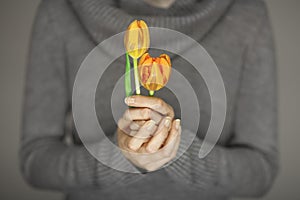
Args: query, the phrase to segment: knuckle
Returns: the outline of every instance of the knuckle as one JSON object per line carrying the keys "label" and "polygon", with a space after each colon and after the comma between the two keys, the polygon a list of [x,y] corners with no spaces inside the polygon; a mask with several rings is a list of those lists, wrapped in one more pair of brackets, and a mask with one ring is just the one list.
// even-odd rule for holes
{"label": "knuckle", "polygon": [[164,101],[162,99],[158,98],[156,102],[157,106],[159,107],[163,107],[164,103]]}
{"label": "knuckle", "polygon": [[127,143],[127,147],[132,150],[135,150],[135,146],[133,140],[129,140]]}
{"label": "knuckle", "polygon": [[133,130],[138,130],[140,127],[137,123],[133,122],[130,124],[130,129]]}
{"label": "knuckle", "polygon": [[140,127],[144,125],[145,123],[145,121],[143,120],[139,120],[141,121],[136,121],[134,122],[140,126]]}
{"label": "knuckle", "polygon": [[154,153],[155,152],[154,147],[150,144],[146,147],[146,151],[149,153]]}
{"label": "knuckle", "polygon": [[175,116],[173,108],[170,106],[169,105],[170,109],[170,114],[171,118],[175,118],[173,117]]}
{"label": "knuckle", "polygon": [[143,109],[142,109],[141,113],[144,119],[145,118],[149,118],[151,113],[151,110],[149,108],[145,108]]}
{"label": "knuckle", "polygon": [[127,120],[131,120],[131,116],[130,111],[131,110],[127,109],[124,114],[123,117],[123,118]]}
{"label": "knuckle", "polygon": [[120,127],[122,121],[121,120],[123,119],[119,119],[117,123],[117,124],[120,129],[121,125]]}

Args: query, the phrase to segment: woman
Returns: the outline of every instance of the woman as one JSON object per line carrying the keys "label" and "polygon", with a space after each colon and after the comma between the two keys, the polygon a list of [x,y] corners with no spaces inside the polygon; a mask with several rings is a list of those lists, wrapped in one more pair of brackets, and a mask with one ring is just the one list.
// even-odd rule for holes
{"label": "woman", "polygon": [[[43,0],[40,6],[34,25],[27,76],[24,111],[22,142],[20,153],[22,171],[26,180],[32,185],[40,188],[60,190],[66,193],[68,199],[210,199],[227,199],[231,197],[257,197],[266,193],[272,185],[278,169],[276,105],[276,92],[274,50],[270,26],[265,5],[261,0],[187,0],[183,1],[165,0],[130,0]],[[135,107],[128,110],[119,121],[119,130],[115,125],[108,105],[114,84],[125,70],[118,61],[108,69],[106,78],[100,81],[96,103],[99,116],[105,127],[105,133],[112,136],[118,133],[118,142],[121,148],[136,153],[137,157],[125,155],[135,166],[149,172],[141,174],[123,173],[105,166],[88,153],[81,143],[73,126],[71,126],[72,142],[66,142],[66,124],[72,111],[71,106],[72,89],[75,77],[80,64],[90,51],[103,40],[124,30],[133,19],[143,19],[148,25],[173,29],[188,35],[200,43],[208,52],[217,64],[225,84],[227,99],[227,114],[224,129],[216,147],[203,159],[198,159],[198,152],[210,119],[210,104],[208,92],[200,75],[196,74],[184,59],[172,58],[174,68],[181,72],[192,84],[196,92],[201,109],[201,120],[198,136],[190,148],[176,161],[170,162],[177,152],[179,141],[185,143],[185,137],[181,137],[181,129],[180,120],[176,120],[179,110],[176,102],[167,90],[162,90],[157,97],[134,96],[124,100],[128,105]],[[148,135],[154,134],[161,136],[142,142],[123,131],[135,120],[142,120],[133,130]],[[150,153],[147,162],[142,162],[138,155],[143,152]],[[166,163],[171,163],[166,167],[158,169]],[[153,116],[159,116],[159,120],[155,121]],[[188,121],[194,119],[181,119]],[[168,151],[164,150],[167,145]]]}

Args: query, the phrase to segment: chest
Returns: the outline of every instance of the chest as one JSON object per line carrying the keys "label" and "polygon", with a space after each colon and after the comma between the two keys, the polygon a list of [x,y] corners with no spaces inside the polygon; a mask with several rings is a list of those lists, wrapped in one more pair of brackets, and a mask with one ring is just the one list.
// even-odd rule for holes
{"label": "chest", "polygon": [[[229,140],[234,131],[235,106],[237,101],[238,92],[241,79],[241,74],[243,63],[243,58],[244,46],[241,44],[233,43],[232,40],[226,40],[217,34],[211,34],[199,43],[206,49],[206,50],[216,64],[221,75],[225,86],[227,102],[226,101],[227,108],[226,119],[223,131],[219,143],[225,143]],[[116,118],[113,112],[114,109],[121,114],[124,110],[124,92],[114,93],[115,87],[123,87],[118,85],[124,82],[120,82],[125,70],[125,63],[124,56],[114,60],[99,79],[96,95],[95,102],[98,120],[103,129],[108,135],[113,134],[116,128]],[[211,118],[211,101],[209,92],[206,84],[203,78],[188,61],[177,56],[172,62],[172,67],[185,77],[192,87],[197,97],[198,105],[200,109],[200,116],[198,136],[204,137]],[[69,88],[71,98],[73,85],[78,70],[81,64],[89,53],[96,46],[86,32],[82,30],[78,30],[75,37],[70,38],[66,43],[67,64],[66,68],[68,77],[67,87]],[[175,109],[176,117],[181,118],[182,109],[176,94],[166,87],[154,95],[163,99]],[[189,95],[185,96],[184,101],[189,102]],[[186,121],[196,120],[192,117],[187,117]],[[99,62],[99,68],[107,66],[101,66],[101,62]],[[142,90],[142,93],[147,94],[147,91]],[[179,81],[175,84],[181,84]],[[85,88],[88,90],[92,88]]]}

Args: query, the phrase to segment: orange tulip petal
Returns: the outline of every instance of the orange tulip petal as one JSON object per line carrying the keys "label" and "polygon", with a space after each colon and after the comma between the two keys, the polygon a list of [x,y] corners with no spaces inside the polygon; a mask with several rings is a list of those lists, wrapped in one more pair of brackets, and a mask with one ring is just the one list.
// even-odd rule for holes
{"label": "orange tulip petal", "polygon": [[143,54],[139,61],[139,65],[143,65],[141,64],[144,63],[144,61],[150,57],[149,53],[144,53],[146,54]]}
{"label": "orange tulip petal", "polygon": [[165,86],[169,79],[171,70],[170,59],[166,54],[162,54],[161,56],[157,58],[153,58],[147,53],[141,57],[139,64],[139,69],[140,81],[141,83],[146,89],[155,91],[160,89]]}
{"label": "orange tulip petal", "polygon": [[171,66],[171,62],[170,57],[166,54],[162,54],[161,53],[160,58],[164,59],[168,62],[169,66]]}

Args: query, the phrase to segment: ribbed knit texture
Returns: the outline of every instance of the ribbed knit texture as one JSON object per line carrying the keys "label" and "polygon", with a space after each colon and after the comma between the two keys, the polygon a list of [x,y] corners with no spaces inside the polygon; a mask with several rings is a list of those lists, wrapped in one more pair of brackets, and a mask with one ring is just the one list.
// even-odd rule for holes
{"label": "ribbed knit texture", "polygon": [[[259,0],[177,0],[168,10],[151,7],[141,0],[44,0],[40,5],[33,29],[26,82],[22,134],[20,153],[21,169],[25,179],[35,187],[63,191],[69,199],[199,199],[226,199],[237,196],[248,197],[256,197],[266,193],[271,186],[277,173],[278,165],[277,125],[276,76],[273,40],[265,4]],[[140,174],[123,173],[110,168],[95,159],[80,142],[73,123],[66,123],[72,114],[71,101],[73,84],[78,69],[82,61],[95,46],[112,35],[124,31],[132,19],[144,19],[149,26],[170,28],[186,34],[198,41],[209,53],[217,65],[224,81],[227,98],[227,114],[223,132],[217,144],[207,157],[199,160],[198,155],[210,118],[210,98],[203,79],[187,61],[179,57],[172,57],[173,68],[182,73],[190,82],[197,95],[201,112],[200,128],[197,133],[190,132],[188,127],[183,127],[180,146],[177,158],[165,167],[155,172]],[[112,117],[110,99],[115,84],[124,72],[124,57],[114,62],[106,71],[99,84],[96,95],[96,108],[99,119],[107,135],[113,137],[117,128]],[[131,167],[128,161],[118,153],[110,151],[100,143],[98,151],[99,155],[120,168]],[[154,94],[162,98],[174,108],[176,115],[180,117],[179,107],[174,95],[165,89]],[[189,149],[185,151],[189,137],[198,134]],[[117,94],[122,105],[124,95]],[[193,117],[181,120],[187,122],[194,120]],[[185,101],[189,102],[188,96]]]}
{"label": "ribbed knit texture", "polygon": [[[107,0],[97,1],[99,0],[87,0],[83,1],[73,0],[69,0],[72,4],[84,25],[91,35],[99,42],[103,40],[103,38],[108,37],[114,34],[124,31],[133,19],[144,19],[150,27],[163,27],[179,31],[188,35],[198,40],[205,34],[224,13],[233,0],[225,0],[221,1],[215,0],[189,1],[176,1],[169,10],[163,10],[151,7],[142,1],[137,0],[129,1],[120,1],[119,4],[113,1]],[[122,6],[122,10],[118,9],[118,6]],[[105,22],[100,24],[99,21]],[[104,32],[100,30],[106,30]]]}

